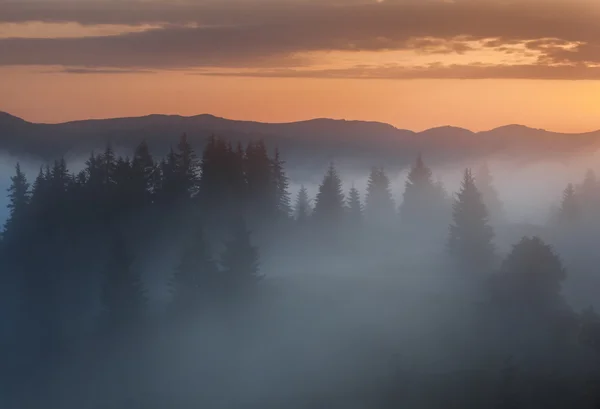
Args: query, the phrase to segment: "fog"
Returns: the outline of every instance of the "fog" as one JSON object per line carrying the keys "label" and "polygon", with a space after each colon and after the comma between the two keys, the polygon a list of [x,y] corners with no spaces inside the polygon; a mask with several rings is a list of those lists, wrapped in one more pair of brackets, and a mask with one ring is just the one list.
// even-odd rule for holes
{"label": "fog", "polygon": [[[553,159],[524,162],[487,157],[459,163],[428,163],[425,151],[421,168],[383,169],[384,179],[370,169],[357,169],[339,157],[329,169],[283,168],[290,185],[284,190],[274,157],[262,164],[261,144],[251,145],[242,156],[241,179],[233,171],[236,158],[214,141],[214,158],[205,153],[202,163],[185,159],[189,148],[182,139],[174,164],[191,167],[185,172],[143,157],[139,149],[124,166],[104,152],[96,169],[83,158],[67,158],[68,172],[87,174],[79,180],[63,178],[57,164],[37,184],[23,212],[4,210],[0,217],[7,222],[3,239],[2,352],[0,406],[19,408],[366,408],[550,408],[595,408],[600,402],[599,317],[580,313],[589,306],[600,308],[597,244],[600,233],[600,182],[596,181],[591,193],[581,186],[587,171],[596,168],[598,153],[559,162]],[[43,163],[33,158],[17,158],[0,156],[1,189],[8,190],[17,161],[32,187]],[[489,204],[476,174],[486,164],[502,207]],[[356,220],[347,199],[351,187],[359,191],[363,213]],[[307,189],[309,210],[302,219],[296,200],[302,186]],[[576,186],[577,211],[572,216],[565,189],[570,182]],[[339,203],[336,177],[346,198]],[[158,183],[148,170],[161,169]],[[243,186],[244,194],[237,197],[235,187]],[[93,176],[107,168],[104,179]]]}

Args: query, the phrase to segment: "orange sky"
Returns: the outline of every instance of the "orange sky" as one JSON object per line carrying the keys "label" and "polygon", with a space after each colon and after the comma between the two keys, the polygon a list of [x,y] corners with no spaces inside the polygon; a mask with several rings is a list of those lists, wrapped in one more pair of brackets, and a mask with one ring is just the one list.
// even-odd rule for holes
{"label": "orange sky", "polygon": [[600,129],[600,31],[596,3],[535,0],[523,0],[507,7],[498,0],[467,0],[441,1],[387,0],[383,2],[349,0],[347,4],[328,0],[318,3],[311,0],[224,0],[220,3],[198,0],[170,3],[157,1],[132,4],[133,0],[34,1],[0,2],[0,109],[31,121],[56,122],[78,119],[143,115],[153,113],[191,115],[207,113],[234,119],[278,122],[323,117],[384,121],[399,127],[417,130],[450,124],[478,131],[513,123],[566,132],[576,132]]}

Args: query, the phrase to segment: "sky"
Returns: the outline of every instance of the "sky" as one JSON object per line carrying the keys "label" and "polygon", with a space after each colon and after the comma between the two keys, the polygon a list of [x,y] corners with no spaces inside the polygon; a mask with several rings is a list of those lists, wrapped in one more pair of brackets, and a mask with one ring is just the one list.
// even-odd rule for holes
{"label": "sky", "polygon": [[478,131],[515,123],[562,132],[581,132],[600,129],[600,22],[600,2],[594,0],[167,0],[0,0],[0,110],[37,122],[58,122],[79,119],[144,115],[154,113],[190,115],[208,113],[233,119],[284,122],[321,117],[380,121],[416,131],[438,126],[455,125]]}

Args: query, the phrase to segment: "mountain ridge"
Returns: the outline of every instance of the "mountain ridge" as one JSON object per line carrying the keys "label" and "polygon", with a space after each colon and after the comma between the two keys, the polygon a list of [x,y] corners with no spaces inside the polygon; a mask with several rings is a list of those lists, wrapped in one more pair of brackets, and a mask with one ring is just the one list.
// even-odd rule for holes
{"label": "mountain ridge", "polygon": [[486,130],[478,131],[474,131],[467,128],[451,125],[445,125],[437,126],[418,131],[399,127],[385,122],[370,120],[340,119],[322,117],[318,117],[294,121],[272,122],[265,122],[254,120],[248,120],[234,119],[206,113],[191,115],[167,114],[155,113],[138,116],[131,116],[98,118],[80,119],[58,122],[33,122],[5,111],[0,111],[0,121],[4,117],[8,117],[14,119],[30,124],[43,125],[61,125],[110,121],[131,120],[138,120],[158,118],[165,119],[181,119],[185,120],[200,119],[208,119],[239,123],[269,125],[283,125],[304,124],[324,122],[354,124],[360,124],[381,125],[392,128],[396,130],[411,132],[416,134],[427,133],[428,131],[447,130],[456,130],[467,131],[475,134],[479,134],[502,130],[514,130],[521,129],[533,131],[541,131],[549,133],[567,135],[582,135],[594,133],[600,133],[600,128],[593,130],[581,132],[559,132],[515,123],[503,125]]}
{"label": "mountain ridge", "polygon": [[395,168],[408,166],[420,152],[424,154],[428,162],[435,164],[495,157],[523,162],[553,158],[561,161],[577,155],[600,150],[600,130],[583,133],[559,133],[512,124],[486,131],[474,132],[464,128],[445,126],[433,128],[418,132],[400,128],[382,122],[317,118],[294,122],[268,123],[253,121],[232,120],[209,114],[189,116],[154,114],[138,117],[79,120],[53,124],[29,122],[8,113],[0,113],[0,151],[15,156],[33,156],[47,162],[60,157],[80,158],[103,149],[109,142],[121,153],[129,156],[142,140],[146,140],[155,155],[163,156],[184,132],[196,149],[201,150],[210,135],[218,135],[236,143],[245,144],[252,140],[263,139],[270,149],[279,148],[289,165],[303,167],[323,167],[333,161],[340,164],[349,163],[364,169],[374,165]]}

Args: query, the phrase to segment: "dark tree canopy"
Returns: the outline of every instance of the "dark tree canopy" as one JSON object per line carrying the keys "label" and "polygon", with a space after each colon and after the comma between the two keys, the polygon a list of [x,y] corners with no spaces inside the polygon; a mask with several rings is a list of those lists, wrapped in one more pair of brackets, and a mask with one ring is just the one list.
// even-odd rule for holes
{"label": "dark tree canopy", "polygon": [[523,308],[540,311],[555,310],[564,306],[561,294],[561,284],[566,278],[566,272],[558,255],[553,251],[552,247],[543,242],[539,237],[523,237],[519,243],[514,246],[511,252],[503,262],[498,276],[499,284],[499,295],[503,301]]}
{"label": "dark tree canopy", "polygon": [[11,184],[8,190],[8,196],[9,202],[7,206],[9,210],[9,215],[4,228],[4,234],[18,234],[17,228],[21,228],[27,221],[28,213],[28,207],[30,199],[30,185],[27,181],[25,175],[21,170],[20,164],[16,165],[15,175],[11,177]]}
{"label": "dark tree canopy", "polygon": [[574,184],[568,184],[564,191],[561,205],[559,213],[559,219],[560,223],[567,225],[573,224],[579,220],[581,213],[579,201],[575,192]]}
{"label": "dark tree canopy", "polygon": [[276,148],[274,157],[272,161],[272,172],[275,185],[276,201],[277,212],[279,217],[285,220],[289,218],[292,212],[291,204],[291,200],[289,192],[289,181],[284,169],[285,161],[282,160],[280,154],[279,149]]}
{"label": "dark tree canopy", "polygon": [[412,232],[413,237],[424,236],[437,236],[440,234],[439,229],[433,228],[433,226],[440,226],[448,223],[449,211],[450,207],[445,190],[441,181],[434,182],[432,178],[432,173],[431,168],[427,167],[421,155],[419,155],[407,178],[402,202],[400,206],[400,219],[403,226]]}
{"label": "dark tree canopy", "polygon": [[315,206],[313,213],[314,219],[320,223],[329,224],[338,224],[342,221],[344,213],[344,207],[345,198],[343,193],[341,180],[332,162],[329,167],[320,186],[317,194]]}
{"label": "dark tree canopy", "polygon": [[361,202],[359,190],[352,186],[348,194],[347,207],[348,216],[351,223],[356,224],[361,222],[363,218],[363,206]]}
{"label": "dark tree canopy", "polygon": [[308,220],[310,216],[312,211],[310,202],[307,190],[304,185],[301,185],[299,192],[298,192],[295,204],[294,215],[296,221],[300,223],[304,223]]}
{"label": "dark tree canopy", "polygon": [[421,220],[424,207],[431,199],[432,190],[433,190],[432,172],[430,168],[426,166],[421,155],[419,155],[414,166],[412,167],[405,184],[405,190],[402,203],[400,207],[400,215],[403,222],[409,223],[415,220]]}
{"label": "dark tree canopy", "polygon": [[[561,214],[569,225],[584,219],[575,229],[533,227],[552,247],[538,237],[525,237],[510,250],[513,229],[499,229],[498,251],[505,259],[494,275],[495,250],[488,212],[494,191],[489,170],[476,178],[467,169],[452,209],[442,183],[435,181],[420,155],[406,182],[401,224],[397,220],[388,178],[381,168],[373,167],[366,192],[352,187],[345,198],[340,175],[332,163],[321,182],[313,212],[307,189],[301,185],[292,211],[285,165],[280,153],[259,140],[245,145],[215,137],[207,138],[200,162],[185,134],[164,158],[154,157],[143,140],[129,156],[118,156],[109,144],[101,153],[91,153],[83,169],[72,174],[63,158],[42,167],[31,187],[19,165],[8,189],[8,217],[0,243],[0,317],[2,321],[2,403],[28,408],[145,407],[283,407],[290,404],[299,407],[409,407],[412,399],[425,407],[510,407],[531,402],[536,407],[592,407],[580,391],[589,379],[580,357],[589,360],[591,351],[600,351],[600,318],[592,309],[576,315],[567,305],[574,280],[562,289],[566,275],[558,250],[569,267],[569,281],[586,266],[584,285],[596,284],[597,230],[592,222],[597,206],[598,181],[590,171],[582,184],[566,189]],[[335,378],[335,386],[316,391],[295,375],[333,364],[334,370],[315,380]],[[393,356],[413,354],[428,370],[415,372]],[[568,379],[541,382],[549,364]],[[269,402],[253,401],[258,384]],[[519,352],[519,373],[508,356]],[[442,255],[449,223],[448,254]],[[455,371],[466,363],[478,371]],[[309,390],[309,396],[296,395],[296,387]],[[366,379],[352,372],[367,368]],[[293,379],[293,390],[285,391],[289,379]],[[423,323],[410,321],[415,317],[426,317]],[[458,269],[476,274],[456,275]],[[553,406],[555,395],[565,399]]]}
{"label": "dark tree canopy", "polygon": [[504,213],[503,204],[494,185],[493,177],[487,163],[485,163],[479,168],[475,178],[476,184],[482,195],[483,201],[488,211],[491,222],[498,223],[503,222],[504,218]]}
{"label": "dark tree canopy", "polygon": [[390,181],[383,169],[379,168],[372,168],[368,182],[365,209],[365,218],[368,222],[376,225],[387,224],[395,217],[395,207],[390,188]]}
{"label": "dark tree canopy", "polygon": [[494,248],[492,243],[493,231],[488,222],[488,215],[486,207],[470,170],[465,171],[460,191],[457,193],[453,207],[453,221],[450,227],[448,246],[450,251],[460,263],[469,269],[485,272],[491,267],[494,256]]}

